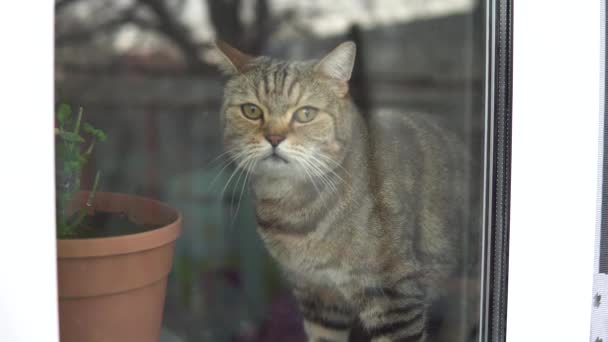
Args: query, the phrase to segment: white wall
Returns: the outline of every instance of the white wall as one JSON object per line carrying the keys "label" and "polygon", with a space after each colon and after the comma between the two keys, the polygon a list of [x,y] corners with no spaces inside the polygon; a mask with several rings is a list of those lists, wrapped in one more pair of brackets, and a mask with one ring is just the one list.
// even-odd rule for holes
{"label": "white wall", "polygon": [[507,334],[507,342],[533,341],[589,341],[598,165],[598,147],[600,108],[600,1],[584,1],[570,2],[550,0],[516,1],[514,9],[514,75],[511,225]]}
{"label": "white wall", "polygon": [[53,48],[53,1],[15,1],[3,3],[0,12],[0,41],[2,46],[0,56],[0,278],[0,341],[13,342],[58,342],[55,251],[53,138],[52,92],[53,86],[52,64]]}

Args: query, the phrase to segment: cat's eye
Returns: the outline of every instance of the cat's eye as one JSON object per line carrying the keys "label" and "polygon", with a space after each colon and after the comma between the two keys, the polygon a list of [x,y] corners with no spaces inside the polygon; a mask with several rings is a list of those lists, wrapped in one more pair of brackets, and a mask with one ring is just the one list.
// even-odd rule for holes
{"label": "cat's eye", "polygon": [[241,106],[241,110],[243,115],[247,118],[253,120],[257,120],[262,118],[263,114],[263,110],[258,106],[254,104],[250,103],[246,103]]}
{"label": "cat's eye", "polygon": [[306,123],[311,121],[316,117],[318,113],[318,109],[317,109],[313,107],[308,106],[300,108],[294,112],[294,120],[301,123]]}

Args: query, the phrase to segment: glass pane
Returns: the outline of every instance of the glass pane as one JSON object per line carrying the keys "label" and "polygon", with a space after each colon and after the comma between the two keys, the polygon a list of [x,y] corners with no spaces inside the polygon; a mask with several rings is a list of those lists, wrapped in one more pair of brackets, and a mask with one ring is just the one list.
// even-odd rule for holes
{"label": "glass pane", "polygon": [[171,342],[202,341],[477,341],[480,317],[485,59],[485,4],[473,0],[395,1],[297,1],[293,0],[221,1],[175,0],[108,1],[64,0],[56,3],[56,99],[58,238],[61,332],[63,341],[153,341]]}

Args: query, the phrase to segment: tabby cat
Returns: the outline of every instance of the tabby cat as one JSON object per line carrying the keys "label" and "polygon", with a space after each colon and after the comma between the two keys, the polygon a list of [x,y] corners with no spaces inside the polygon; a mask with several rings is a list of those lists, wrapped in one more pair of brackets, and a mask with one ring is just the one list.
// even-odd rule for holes
{"label": "tabby cat", "polygon": [[354,64],[356,48],[353,42],[344,42],[320,60],[293,62],[280,61],[266,57],[251,57],[222,42],[216,44],[222,57],[221,66],[228,75],[221,115],[226,153],[248,175],[255,204],[258,231],[272,256],[276,259],[291,285],[304,319],[304,328],[310,341],[347,341],[352,323],[358,320],[373,341],[429,341],[429,307],[442,295],[461,261],[462,251],[458,249],[467,201],[467,184],[462,145],[428,115],[385,110],[375,113],[365,120],[358,112],[349,95],[349,83]]}

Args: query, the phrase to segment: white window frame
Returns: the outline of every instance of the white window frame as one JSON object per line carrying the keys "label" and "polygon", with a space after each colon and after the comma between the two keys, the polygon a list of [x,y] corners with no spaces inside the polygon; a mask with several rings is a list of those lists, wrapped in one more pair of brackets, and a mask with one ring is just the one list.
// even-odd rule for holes
{"label": "white window frame", "polygon": [[0,103],[0,205],[0,245],[0,341],[15,342],[30,342],[34,341],[59,342],[57,303],[55,232],[54,159],[53,114],[53,34],[54,28],[53,1],[15,1],[0,4],[0,39],[2,46],[0,57]]}
{"label": "white window frame", "polygon": [[538,0],[515,2],[514,9],[513,120],[512,139],[511,208],[507,319],[507,342],[538,341],[589,341],[594,254],[598,181],[600,121],[600,50],[601,44],[600,15],[601,1],[571,1]]}
{"label": "white window frame", "polygon": [[[508,295],[507,341],[584,341],[589,339],[598,182],[600,103],[600,1],[563,2],[537,0],[517,2],[514,7],[514,59],[511,212]],[[0,56],[0,84],[3,96],[0,138],[0,185],[3,207],[0,250],[0,341],[23,342],[39,341],[58,342],[58,329],[54,216],[53,141],[53,60],[53,1],[41,1],[32,6],[32,2],[10,2],[3,4],[0,13],[0,37],[4,48]]]}

